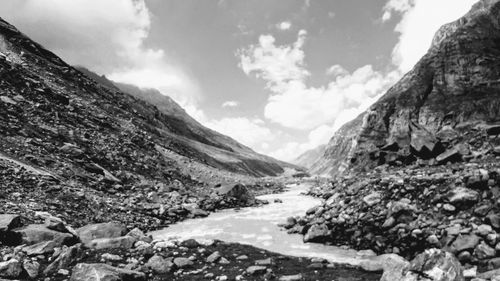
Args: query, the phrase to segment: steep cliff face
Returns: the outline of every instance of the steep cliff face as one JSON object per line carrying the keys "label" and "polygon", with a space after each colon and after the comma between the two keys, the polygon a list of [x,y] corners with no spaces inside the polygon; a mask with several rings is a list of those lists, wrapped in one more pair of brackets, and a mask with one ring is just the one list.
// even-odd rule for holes
{"label": "steep cliff face", "polygon": [[[500,119],[500,0],[484,0],[474,5],[471,11],[457,21],[447,24],[438,31],[428,52],[414,67],[377,102],[359,118],[347,124],[333,137],[323,158],[315,164],[313,171],[328,171],[332,174],[338,174],[341,163],[347,164],[356,170],[365,170],[384,163],[408,163],[419,159],[443,161],[450,160],[445,153],[459,157],[470,157],[471,151],[483,149],[482,144],[475,141],[475,131],[497,123]],[[355,134],[356,144],[351,140]]]}

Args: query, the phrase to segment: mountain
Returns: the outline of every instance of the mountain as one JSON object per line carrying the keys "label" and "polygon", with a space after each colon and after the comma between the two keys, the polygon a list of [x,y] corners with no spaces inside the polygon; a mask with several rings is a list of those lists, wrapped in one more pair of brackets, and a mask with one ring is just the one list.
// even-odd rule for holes
{"label": "mountain", "polygon": [[274,176],[283,172],[282,168],[287,167],[293,169],[299,168],[284,162],[278,161],[270,157],[256,153],[254,151],[231,138],[205,127],[193,118],[187,114],[185,110],[171,98],[154,89],[140,88],[136,86],[128,84],[115,82],[108,80],[105,76],[101,76],[83,67],[75,67],[81,72],[111,89],[122,91],[148,103],[153,105],[168,118],[169,124],[175,134],[171,136],[176,139],[192,151],[212,157],[220,162],[210,161],[211,164],[218,168],[250,175],[255,176],[262,176],[269,175]]}
{"label": "mountain", "polygon": [[311,149],[303,153],[295,159],[290,162],[294,164],[309,169],[312,165],[318,161],[320,157],[324,154],[326,146],[326,143],[325,145],[321,145],[313,149]]}
{"label": "mountain", "polygon": [[322,158],[313,165],[311,172],[336,175],[346,171],[367,171],[376,166],[384,164],[400,165],[418,162],[430,164],[451,162],[476,158],[492,147],[487,135],[495,132],[500,120],[500,11],[500,4],[495,0],[483,0],[474,5],[466,15],[454,22],[444,25],[436,34],[428,52],[410,71],[370,108],[356,119],[344,125],[332,138]]}
{"label": "mountain", "polygon": [[[65,63],[62,59],[27,37],[5,21],[0,20],[0,130],[2,137],[0,144],[0,160],[65,181],[71,181],[101,188],[118,183],[122,186],[131,187],[146,181],[156,182],[163,181],[167,183],[177,179],[193,184],[201,181],[211,183],[232,182],[251,177],[274,176],[284,172],[284,168],[293,166],[257,153],[232,139],[204,127],[193,119],[173,100],[154,91],[144,91],[122,84],[118,87],[104,77],[93,75],[86,71],[87,75]],[[157,106],[151,104],[146,101],[154,102]]]}

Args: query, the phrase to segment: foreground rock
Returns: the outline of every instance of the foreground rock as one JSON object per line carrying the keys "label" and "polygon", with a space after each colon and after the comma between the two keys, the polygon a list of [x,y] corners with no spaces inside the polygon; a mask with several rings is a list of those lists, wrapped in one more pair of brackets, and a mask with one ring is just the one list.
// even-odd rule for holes
{"label": "foreground rock", "polygon": [[90,281],[113,280],[118,280],[141,281],[146,280],[146,276],[144,273],[136,271],[128,270],[110,266],[106,264],[89,264],[81,263],[74,266],[70,281]]}

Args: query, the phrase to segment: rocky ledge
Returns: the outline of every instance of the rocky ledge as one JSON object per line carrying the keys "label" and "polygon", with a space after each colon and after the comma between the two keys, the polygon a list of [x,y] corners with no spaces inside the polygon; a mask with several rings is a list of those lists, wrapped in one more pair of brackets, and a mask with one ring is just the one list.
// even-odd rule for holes
{"label": "rocky ledge", "polygon": [[287,280],[329,280],[334,276],[348,280],[379,280],[380,273],[353,271],[352,267],[330,264],[326,260],[288,257],[265,251],[249,246],[225,243],[220,241],[204,241],[188,240],[182,241],[154,240],[137,228],[129,230],[123,225],[112,222],[86,225],[75,230],[62,220],[47,213],[37,214],[45,219],[44,223],[24,225],[22,216],[12,214],[0,214],[0,280],[63,280],[82,281],[115,280]]}

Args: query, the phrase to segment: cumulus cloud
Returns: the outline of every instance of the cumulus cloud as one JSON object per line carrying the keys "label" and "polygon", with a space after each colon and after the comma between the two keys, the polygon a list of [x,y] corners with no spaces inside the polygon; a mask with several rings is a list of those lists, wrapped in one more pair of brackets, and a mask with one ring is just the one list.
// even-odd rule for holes
{"label": "cumulus cloud", "polygon": [[231,108],[238,107],[240,105],[239,102],[235,101],[228,101],[224,102],[221,106],[224,108]]}
{"label": "cumulus cloud", "polygon": [[442,0],[438,1],[418,0],[389,0],[384,7],[382,20],[386,21],[392,18],[394,14],[401,15],[401,20],[396,26],[395,31],[400,34],[399,41],[393,51],[393,62],[403,72],[409,71],[427,51],[431,44],[435,32],[444,24],[455,20],[465,14],[477,0]]}
{"label": "cumulus cloud", "polygon": [[276,134],[270,130],[262,119],[256,118],[234,117],[236,118],[223,118],[219,120],[213,120],[206,123],[205,125],[216,131],[230,136],[239,142],[252,148],[258,151],[265,151],[268,147],[268,142],[272,142],[276,138]]}
{"label": "cumulus cloud", "polygon": [[311,130],[321,125],[334,122],[341,112],[347,109],[358,108],[368,101],[372,102],[392,84],[399,77],[397,73],[385,74],[374,70],[371,65],[364,66],[350,73],[341,66],[336,64],[326,71],[334,79],[328,84],[321,87],[308,87],[305,80],[310,74],[304,62],[305,55],[302,48],[305,43],[307,33],[302,29],[298,35],[297,41],[288,45],[276,45],[274,37],[270,35],[262,35],[259,39],[259,44],[250,46],[246,49],[240,51],[240,66],[247,75],[253,74],[257,77],[265,80],[267,87],[272,93],[265,108],[265,117],[288,128]]}
{"label": "cumulus cloud", "polygon": [[156,88],[171,96],[182,104],[191,103],[200,98],[198,86],[180,67],[167,62],[164,50],[151,48],[145,45],[145,40],[148,36],[151,23],[151,16],[144,0],[47,0],[43,1],[35,0],[4,0],[0,6],[0,14],[35,40],[59,55],[69,63],[75,65],[83,65],[96,72],[105,74],[116,81],[134,84],[141,87]]}
{"label": "cumulus cloud", "polygon": [[284,21],[280,23],[275,26],[280,30],[288,30],[290,29],[292,25],[290,21]]}

